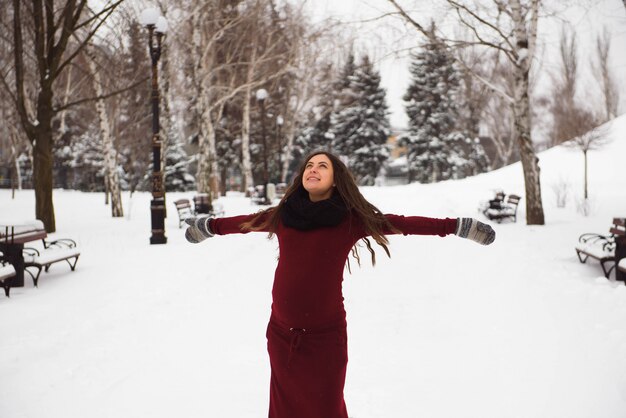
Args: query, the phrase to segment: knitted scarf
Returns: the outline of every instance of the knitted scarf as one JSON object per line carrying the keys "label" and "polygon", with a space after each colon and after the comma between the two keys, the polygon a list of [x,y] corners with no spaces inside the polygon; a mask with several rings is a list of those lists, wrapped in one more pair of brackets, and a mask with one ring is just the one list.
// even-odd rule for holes
{"label": "knitted scarf", "polygon": [[316,202],[310,201],[308,193],[301,185],[285,202],[281,212],[281,220],[284,225],[288,227],[300,230],[310,230],[322,227],[329,227],[336,226],[344,220],[347,214],[347,209],[345,204],[339,193],[334,189],[331,198]]}

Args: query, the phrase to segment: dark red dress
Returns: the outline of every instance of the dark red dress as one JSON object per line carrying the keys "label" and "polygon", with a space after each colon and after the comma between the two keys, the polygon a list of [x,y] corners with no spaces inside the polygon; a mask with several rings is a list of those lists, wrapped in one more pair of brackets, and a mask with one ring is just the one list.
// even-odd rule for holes
{"label": "dark red dress", "polygon": [[[268,349],[271,365],[270,418],[348,418],[343,393],[347,362],[346,316],[343,303],[342,288],[344,265],[351,249],[357,241],[366,236],[363,226],[356,217],[348,217],[337,226],[320,228],[308,231],[297,230],[280,224],[276,233],[279,243],[279,259],[274,278],[272,312],[267,331]],[[440,219],[409,216],[385,215],[390,222],[405,235],[445,235],[453,233],[456,227],[456,219]],[[211,229],[218,235],[241,233],[240,225],[250,220],[254,214],[225,218],[218,218],[211,221]]]}

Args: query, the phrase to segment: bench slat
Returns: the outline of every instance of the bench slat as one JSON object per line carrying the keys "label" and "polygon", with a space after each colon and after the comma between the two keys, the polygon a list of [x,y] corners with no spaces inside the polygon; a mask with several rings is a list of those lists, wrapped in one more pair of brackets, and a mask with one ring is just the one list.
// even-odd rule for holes
{"label": "bench slat", "polygon": [[626,235],[626,231],[622,228],[617,227],[613,227],[609,230],[611,234],[618,235]]}
{"label": "bench slat", "polygon": [[25,255],[25,262],[28,263],[39,264],[44,265],[64,260],[70,258],[76,257],[80,255],[80,251],[75,248],[69,248],[71,249],[48,250],[44,251],[38,256],[29,255]]}

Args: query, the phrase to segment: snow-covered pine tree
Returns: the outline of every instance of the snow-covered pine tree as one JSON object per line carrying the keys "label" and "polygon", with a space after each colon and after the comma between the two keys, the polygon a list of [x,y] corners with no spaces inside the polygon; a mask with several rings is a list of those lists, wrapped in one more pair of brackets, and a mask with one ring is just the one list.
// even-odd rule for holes
{"label": "snow-covered pine tree", "polygon": [[399,144],[408,148],[409,182],[434,182],[451,178],[464,177],[464,167],[467,163],[467,157],[461,144],[465,141],[464,135],[456,130],[455,123],[458,113],[456,93],[459,87],[459,76],[451,57],[443,44],[435,41],[429,41],[423,45],[420,51],[414,54],[410,69],[411,83],[404,97],[406,111],[409,118],[408,132],[400,138]]}
{"label": "snow-covered pine tree", "polygon": [[73,156],[73,160],[71,164],[74,174],[72,185],[72,189],[89,192],[99,192],[104,191],[105,187],[104,176],[104,161],[102,145],[97,127],[94,125],[76,140],[72,144],[72,148],[69,152]]}
{"label": "snow-covered pine tree", "polygon": [[386,143],[390,132],[390,126],[385,98],[385,91],[380,85],[380,75],[374,68],[366,54],[355,72],[354,76],[350,77],[350,86],[344,90],[342,96],[350,104],[333,115],[331,132],[333,136],[333,149],[341,155],[346,156],[351,170],[360,185],[373,185],[383,165],[389,159],[389,151]]}
{"label": "snow-covered pine tree", "polygon": [[191,159],[184,149],[180,139],[169,137],[168,146],[165,151],[165,190],[170,191],[190,191],[196,189],[195,177],[189,171],[189,166]]}

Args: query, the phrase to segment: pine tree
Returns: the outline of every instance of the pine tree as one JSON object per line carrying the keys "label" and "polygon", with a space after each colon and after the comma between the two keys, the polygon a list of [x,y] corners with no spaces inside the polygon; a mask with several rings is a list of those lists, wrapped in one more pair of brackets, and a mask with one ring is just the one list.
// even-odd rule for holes
{"label": "pine tree", "polygon": [[452,59],[442,43],[431,41],[422,46],[421,51],[414,55],[410,69],[411,75],[411,83],[404,97],[406,104],[406,111],[409,117],[409,128],[407,133],[400,138],[400,144],[408,147],[409,181],[434,182],[451,178],[464,177],[467,158],[460,143],[466,142],[464,135],[456,130],[455,123],[458,113],[455,95],[459,87],[459,76]]}
{"label": "pine tree", "polygon": [[94,126],[75,141],[72,145],[71,154],[73,158],[71,166],[75,174],[71,188],[89,192],[99,192],[104,191],[104,163],[102,145],[98,135],[97,128]]}
{"label": "pine tree", "polygon": [[168,191],[186,191],[195,190],[195,178],[189,171],[190,158],[189,158],[180,141],[175,139],[170,141],[165,153],[165,181],[166,185],[165,189]]}
{"label": "pine tree", "polygon": [[390,131],[390,127],[385,99],[385,91],[380,85],[380,75],[373,67],[368,57],[364,56],[362,62],[355,71],[354,76],[350,77],[350,86],[344,90],[343,96],[350,104],[332,116],[333,149],[340,154],[347,157],[349,165],[359,184],[364,185],[373,185],[383,165],[389,157],[388,149],[386,144]]}

